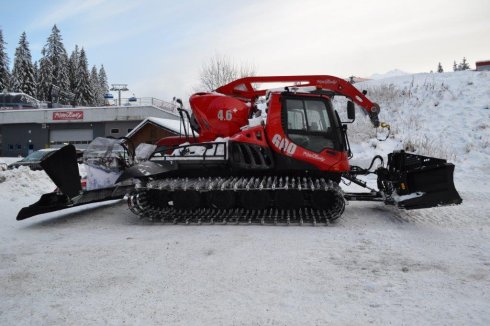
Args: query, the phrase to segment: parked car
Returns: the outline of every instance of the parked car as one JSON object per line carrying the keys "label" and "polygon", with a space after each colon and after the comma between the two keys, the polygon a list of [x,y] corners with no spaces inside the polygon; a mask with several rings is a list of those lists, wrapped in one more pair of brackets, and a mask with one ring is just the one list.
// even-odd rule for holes
{"label": "parked car", "polygon": [[41,170],[43,169],[40,164],[41,160],[47,157],[53,153],[57,150],[59,149],[56,148],[50,148],[46,149],[43,149],[36,151],[33,152],[22,159],[16,162],[12,163],[8,165],[8,169],[11,169],[18,168],[21,166],[26,166],[30,168],[32,170]]}
{"label": "parked car", "polygon": [[[8,169],[12,169],[17,168],[21,166],[26,166],[33,170],[42,170],[40,163],[42,160],[58,150],[58,148],[46,148],[48,149],[43,149],[36,151],[32,153],[20,160],[15,162],[8,165]],[[83,156],[83,151],[78,149],[77,150],[77,162],[82,164]]]}

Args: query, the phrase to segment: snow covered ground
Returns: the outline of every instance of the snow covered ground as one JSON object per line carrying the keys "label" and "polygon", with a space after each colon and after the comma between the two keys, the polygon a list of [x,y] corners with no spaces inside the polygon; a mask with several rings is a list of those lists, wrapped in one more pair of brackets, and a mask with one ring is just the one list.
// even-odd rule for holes
{"label": "snow covered ground", "polygon": [[55,188],[44,172],[23,169],[0,172],[0,325],[54,324],[61,325],[99,324],[162,325],[321,325],[329,324],[490,325],[490,185],[490,125],[490,73],[459,72],[455,73],[410,75],[362,83],[357,87],[369,89],[369,96],[382,105],[382,120],[391,124],[393,137],[382,143],[375,140],[376,134],[366,128],[362,117],[350,128],[356,165],[367,166],[371,157],[410,145],[419,153],[445,155],[456,163],[455,184],[464,201],[463,205],[406,212],[374,203],[349,203],[342,219],[332,227],[186,226],[152,224],[138,220],[122,202],[92,205],[92,209],[81,212],[79,208],[44,215],[19,222],[14,220],[19,209],[36,201],[41,194]]}

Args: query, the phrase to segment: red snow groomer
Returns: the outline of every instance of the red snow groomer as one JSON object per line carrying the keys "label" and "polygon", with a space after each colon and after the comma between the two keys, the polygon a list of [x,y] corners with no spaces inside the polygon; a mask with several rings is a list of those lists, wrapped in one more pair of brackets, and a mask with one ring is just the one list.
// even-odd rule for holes
{"label": "red snow groomer", "polygon": [[[159,140],[159,147],[150,160],[125,171],[120,179],[137,178],[142,182],[129,197],[129,206],[134,213],[144,217],[185,222],[212,223],[216,221],[255,223],[327,223],[340,217],[345,208],[345,200],[359,200],[380,201],[406,209],[425,208],[462,202],[453,184],[454,165],[444,160],[400,152],[390,153],[386,167],[370,170],[376,160],[384,161],[378,156],[374,158],[370,168],[364,169],[349,166],[350,152],[346,123],[342,121],[330,102],[335,95],[347,97],[348,124],[355,119],[354,103],[361,107],[369,116],[374,128],[380,125],[378,117],[380,108],[352,85],[339,77],[321,76],[283,76],[243,78],[218,88],[215,92],[194,94],[190,99],[192,115],[181,109],[182,120],[188,120],[191,127],[186,138],[170,137]],[[356,176],[377,173],[379,190],[360,193],[345,193],[338,187],[342,177],[367,189],[367,184]],[[289,83],[288,87],[268,89],[267,83]],[[253,119],[257,112],[262,112],[262,119]],[[265,89],[259,90],[255,88],[257,84]]]}
{"label": "red snow groomer", "polygon": [[[117,181],[137,180],[128,197],[129,209],[140,216],[154,220],[190,223],[244,223],[277,224],[329,223],[339,218],[345,209],[345,200],[379,201],[406,209],[424,208],[462,203],[461,199],[454,186],[453,179],[454,165],[444,160],[397,151],[389,154],[386,166],[380,156],[374,157],[369,168],[365,169],[349,165],[351,152],[347,135],[347,124],[355,120],[355,103],[368,115],[374,127],[380,127],[378,116],[380,108],[352,85],[344,80],[333,76],[299,76],[247,77],[232,82],[209,93],[196,93],[190,99],[192,114],[181,107],[179,111],[183,122],[185,136],[163,138],[157,144],[157,149],[148,160],[125,169]],[[332,105],[332,99],[336,96],[347,97],[347,121],[342,121]],[[366,188],[368,192],[344,193],[339,186],[342,178]],[[376,173],[378,189],[371,189],[357,176]],[[288,84],[289,87],[267,88],[268,84]],[[72,199],[68,195],[64,200],[69,204]],[[378,167],[371,169],[378,159]]]}

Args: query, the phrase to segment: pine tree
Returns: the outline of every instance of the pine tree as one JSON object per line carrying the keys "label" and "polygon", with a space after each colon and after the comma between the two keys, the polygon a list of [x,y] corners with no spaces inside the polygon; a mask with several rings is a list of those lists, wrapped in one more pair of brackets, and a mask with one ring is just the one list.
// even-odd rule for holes
{"label": "pine tree", "polygon": [[443,68],[441,63],[439,61],[437,72],[440,73],[444,72]]}
{"label": "pine tree", "polygon": [[[70,83],[68,67],[68,56],[63,44],[61,35],[59,30],[56,25],[54,25],[51,34],[48,38],[47,42],[43,49],[43,58],[46,58],[50,60],[51,64],[52,74],[51,72],[52,78],[51,83],[59,87],[63,90],[68,91],[70,88]],[[43,94],[47,94],[50,88],[46,89],[47,83],[43,87]]]}
{"label": "pine tree", "polygon": [[90,75],[88,69],[88,62],[84,48],[82,47],[80,53],[78,71],[79,77],[77,86],[76,99],[78,104],[84,106],[88,106],[92,104],[94,98],[91,87],[90,80]]}
{"label": "pine tree", "polygon": [[456,61],[454,61],[453,66],[453,71],[458,71],[459,69],[456,63]]}
{"label": "pine tree", "polygon": [[10,79],[11,79],[9,70],[8,66],[9,64],[9,60],[6,51],[5,47],[6,43],[3,38],[3,34],[1,28],[0,30],[0,92],[7,91],[10,87]]}
{"label": "pine tree", "polygon": [[32,63],[31,53],[29,49],[29,44],[27,40],[26,34],[24,31],[21,36],[19,41],[19,45],[16,50],[15,54],[14,63],[12,74],[13,84],[13,90],[18,92],[22,92],[32,96],[36,96],[36,83],[34,75],[34,67]]}
{"label": "pine tree", "polygon": [[464,56],[461,63],[460,63],[458,67],[460,71],[461,70],[463,71],[465,70],[469,70],[470,68],[469,64],[467,62],[465,57]]}
{"label": "pine tree", "polygon": [[43,48],[42,53],[43,57],[40,60],[40,64],[38,82],[38,96],[40,100],[47,101],[51,101],[50,92],[51,87],[53,82],[53,73],[54,69],[51,60],[45,55],[45,51]]}
{"label": "pine tree", "polygon": [[102,105],[105,102],[104,95],[109,92],[109,88],[107,78],[107,76],[103,65],[101,65],[101,67],[99,70],[98,77],[99,75],[99,84],[100,94],[102,94]]}
{"label": "pine tree", "polygon": [[96,66],[94,65],[92,68],[90,76],[90,83],[94,100],[93,103],[94,105],[98,106],[103,104],[103,93],[101,93],[100,85],[99,82],[99,78]]}
{"label": "pine tree", "polygon": [[75,45],[75,49],[72,52],[69,59],[68,71],[70,84],[69,91],[75,94],[77,93],[76,87],[77,89],[78,81],[78,75],[79,59],[80,53],[78,45]]}
{"label": "pine tree", "polygon": [[33,64],[34,72],[34,76],[36,81],[36,85],[39,77],[39,68],[38,63],[36,60]]}
{"label": "pine tree", "polygon": [[39,70],[38,63],[36,60],[33,65],[34,73],[34,77],[36,85],[36,98],[39,99]]}

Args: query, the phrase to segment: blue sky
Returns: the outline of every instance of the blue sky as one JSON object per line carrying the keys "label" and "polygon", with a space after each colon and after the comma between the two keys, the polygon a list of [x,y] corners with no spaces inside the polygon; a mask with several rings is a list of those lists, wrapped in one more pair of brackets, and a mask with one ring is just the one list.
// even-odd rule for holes
{"label": "blue sky", "polygon": [[227,56],[236,62],[254,66],[258,75],[329,74],[345,77],[350,75],[367,76],[376,73],[383,73],[396,68],[409,72],[426,72],[436,69],[440,61],[446,71],[451,71],[453,60],[460,61],[464,55],[474,68],[474,61],[490,59],[490,18],[490,0],[471,0],[455,3],[439,0],[413,0],[409,1],[381,0],[366,1],[358,0],[343,1],[297,0],[198,1],[116,0],[37,1],[33,0],[1,0],[0,27],[3,32],[11,62],[21,33],[26,31],[34,61],[38,58],[54,23],[61,31],[66,49],[70,54],[76,44],[85,48],[91,65],[104,64],[111,83],[127,83],[135,96],[151,96],[167,100],[175,96],[187,98],[198,83],[198,75],[203,64],[214,54]]}

